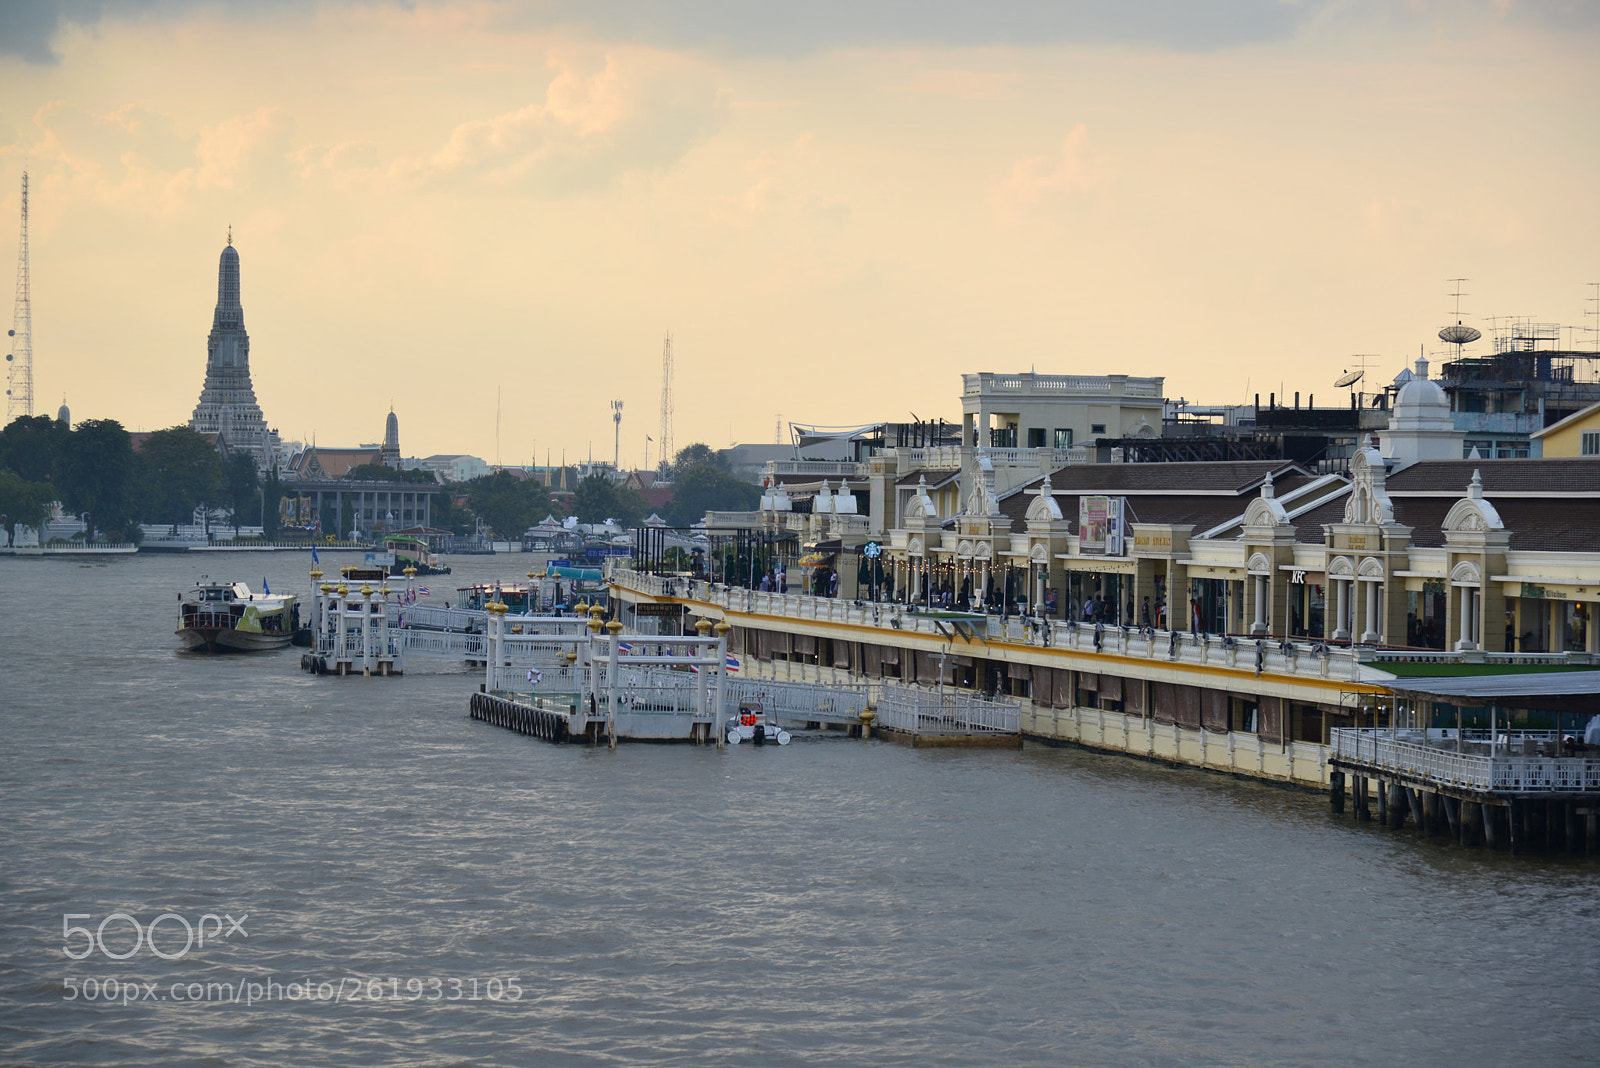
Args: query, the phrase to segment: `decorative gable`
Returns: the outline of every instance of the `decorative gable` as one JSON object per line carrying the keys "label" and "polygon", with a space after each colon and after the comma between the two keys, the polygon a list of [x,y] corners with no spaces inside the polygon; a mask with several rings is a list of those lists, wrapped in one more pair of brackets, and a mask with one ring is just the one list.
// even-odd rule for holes
{"label": "decorative gable", "polygon": [[1445,518],[1442,529],[1447,532],[1455,531],[1480,533],[1505,530],[1504,525],[1494,506],[1484,497],[1481,476],[1479,470],[1474,470],[1467,497],[1456,502]]}
{"label": "decorative gable", "polygon": [[1392,502],[1385,488],[1387,469],[1380,453],[1375,448],[1366,447],[1357,450],[1351,459],[1350,472],[1352,479],[1351,490],[1346,502],[1343,520],[1345,524],[1389,524],[1395,522]]}

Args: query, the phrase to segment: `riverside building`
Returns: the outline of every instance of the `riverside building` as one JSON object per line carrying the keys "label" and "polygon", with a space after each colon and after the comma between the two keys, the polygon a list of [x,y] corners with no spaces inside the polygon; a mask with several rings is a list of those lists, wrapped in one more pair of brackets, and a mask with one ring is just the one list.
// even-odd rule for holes
{"label": "riverside building", "polygon": [[[1052,422],[976,403],[959,448],[882,450],[858,464],[790,472],[775,464],[761,512],[707,515],[713,549],[702,577],[670,572],[662,561],[640,559],[609,574],[625,626],[669,628],[725,620],[746,677],[851,683],[893,682],[1016,700],[1020,734],[1316,786],[1327,782],[1330,729],[1385,725],[1434,713],[1395,697],[1395,682],[1408,676],[1583,665],[1600,660],[1600,458],[1465,460],[1447,399],[1422,359],[1396,397],[1388,429],[1356,448],[1347,473],[1321,473],[1284,459],[1204,463],[1088,464],[1080,438],[1058,449]],[[753,588],[780,542],[796,547],[786,593]],[[968,376],[967,384],[1029,380],[1034,394],[1051,389],[1045,376]],[[839,574],[838,596],[817,596],[817,570]],[[1133,437],[1126,412],[1106,421],[1106,435]],[[1080,376],[1063,376],[1076,391],[1095,384]],[[1009,444],[1011,423],[1030,445]],[[993,444],[997,412],[1007,441]]]}

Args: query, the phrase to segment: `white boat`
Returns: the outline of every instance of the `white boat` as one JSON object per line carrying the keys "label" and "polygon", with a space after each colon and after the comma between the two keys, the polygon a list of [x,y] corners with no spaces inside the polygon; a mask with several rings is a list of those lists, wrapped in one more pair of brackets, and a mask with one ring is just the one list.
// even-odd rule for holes
{"label": "white boat", "polygon": [[791,735],[772,721],[762,716],[759,708],[744,705],[738,714],[729,717],[726,726],[726,740],[731,745],[749,742],[759,746],[770,742],[781,746],[790,744]]}
{"label": "white boat", "polygon": [[253,593],[245,582],[223,583],[202,580],[186,595],[180,595],[180,618],[176,633],[187,649],[206,652],[257,651],[280,648],[290,643],[298,626],[298,605],[293,594]]}

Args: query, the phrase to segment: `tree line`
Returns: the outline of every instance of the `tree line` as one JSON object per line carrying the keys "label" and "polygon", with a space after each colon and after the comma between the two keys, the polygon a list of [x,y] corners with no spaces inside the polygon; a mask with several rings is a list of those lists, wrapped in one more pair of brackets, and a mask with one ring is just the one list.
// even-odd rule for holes
{"label": "tree line", "polygon": [[[117,420],[83,420],[72,428],[48,416],[20,417],[0,430],[0,522],[10,539],[17,525],[39,527],[54,501],[85,521],[89,541],[99,531],[118,541],[139,541],[139,524],[189,524],[197,508],[225,511],[234,525],[260,521],[268,538],[276,535],[279,502],[285,491],[272,471],[262,479],[251,456],[238,452],[224,459],[208,439],[184,425],[149,433],[136,451],[130,434]],[[624,527],[637,526],[650,512],[644,496],[599,473],[580,480],[564,508],[540,482],[500,471],[457,485],[439,486],[430,504],[434,525],[462,535],[475,529],[479,518],[500,537],[513,539],[551,514],[560,519],[570,512],[583,524],[613,520]],[[669,469],[675,496],[660,511],[669,525],[687,527],[710,510],[748,510],[757,507],[760,490],[733,477],[724,458],[702,443],[680,449]],[[369,465],[351,470],[348,480],[435,483],[431,473]]]}
{"label": "tree line", "polygon": [[48,416],[20,417],[0,431],[0,509],[9,535],[17,525],[36,526],[43,522],[53,501],[85,521],[88,541],[101,531],[114,540],[138,541],[138,523],[189,523],[197,507],[226,510],[233,523],[246,522],[260,514],[262,486],[253,457],[240,453],[224,459],[209,440],[185,426],[178,426],[150,433],[136,453],[130,433],[117,420],[83,420],[72,428]]}

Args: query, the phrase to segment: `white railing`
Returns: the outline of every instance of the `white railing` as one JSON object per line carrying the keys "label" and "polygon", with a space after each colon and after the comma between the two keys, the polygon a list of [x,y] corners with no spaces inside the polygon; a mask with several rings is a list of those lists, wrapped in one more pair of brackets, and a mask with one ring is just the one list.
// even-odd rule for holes
{"label": "white railing", "polygon": [[401,644],[407,654],[414,655],[483,660],[486,655],[486,636],[481,633],[456,632],[415,629],[406,629],[394,632],[401,636]]}
{"label": "white railing", "polygon": [[486,612],[481,609],[474,610],[421,604],[405,606],[390,603],[385,605],[385,612],[391,626],[417,627],[441,630],[473,630],[482,631],[485,627]]}
{"label": "white railing", "polygon": [[870,698],[869,686],[863,685],[842,685],[790,682],[729,676],[724,683],[725,710],[730,715],[744,705],[755,705],[782,722],[858,722],[860,713],[865,711]]}
{"label": "white railing", "polygon": [[1497,751],[1502,746],[1526,751],[1527,745],[1555,740],[1554,732],[1501,732],[1494,741],[1472,742],[1476,745],[1489,744],[1496,750],[1486,754],[1461,752],[1443,746],[1457,744],[1452,738],[1436,738],[1433,745],[1422,731],[1396,732],[1366,728],[1337,728],[1331,732],[1331,756],[1375,768],[1408,774],[1434,783],[1492,792],[1565,792],[1600,791],[1600,758],[1514,755]]}
{"label": "white railing", "polygon": [[1011,701],[982,699],[957,690],[927,690],[902,684],[885,683],[878,695],[876,723],[884,728],[918,734],[988,733],[1015,734],[1020,733],[1020,704]]}
{"label": "white railing", "polygon": [[861,464],[854,461],[768,461],[767,470],[772,474],[815,475],[831,478],[847,477],[852,478],[864,477]]}
{"label": "white railing", "polygon": [[[1037,618],[989,616],[977,629],[991,640],[1082,653],[1106,653],[1181,664],[1228,667],[1296,677],[1358,680],[1360,668],[1356,650],[1301,639],[1290,642],[1256,640],[1214,635],[1103,626]],[[656,597],[680,597],[734,612],[778,617],[802,623],[813,622],[876,628],[891,633],[924,635],[946,643],[954,629],[948,620],[899,604],[818,597],[809,594],[764,592],[677,577],[660,577],[618,568],[610,573],[612,585]]]}
{"label": "white railing", "polygon": [[1095,394],[1111,394],[1113,385],[1121,385],[1121,395],[1128,396],[1160,398],[1162,394],[1160,379],[1113,376],[1092,376],[1021,374],[1012,375],[983,373],[963,375],[963,393],[969,395],[991,392],[1061,392]]}

